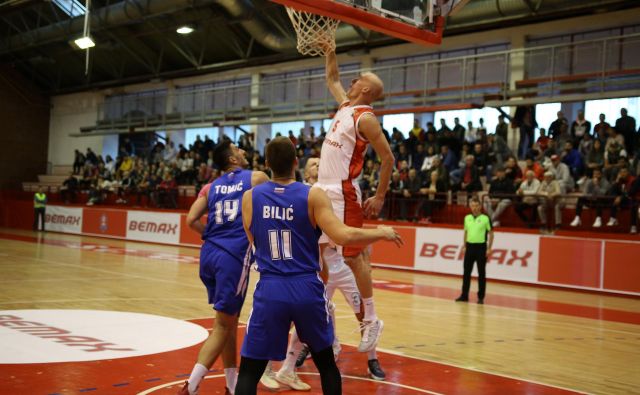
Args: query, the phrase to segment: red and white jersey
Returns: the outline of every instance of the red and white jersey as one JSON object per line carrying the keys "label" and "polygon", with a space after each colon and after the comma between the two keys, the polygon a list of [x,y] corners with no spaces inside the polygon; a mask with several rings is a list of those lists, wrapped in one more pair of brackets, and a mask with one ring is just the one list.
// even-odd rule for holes
{"label": "red and white jersey", "polygon": [[365,105],[350,106],[348,101],[341,104],[326,135],[321,151],[321,156],[318,173],[318,181],[328,183],[339,181],[356,179],[362,172],[365,154],[369,143],[364,136],[359,133],[358,128],[359,121],[364,114],[373,114],[373,107]]}

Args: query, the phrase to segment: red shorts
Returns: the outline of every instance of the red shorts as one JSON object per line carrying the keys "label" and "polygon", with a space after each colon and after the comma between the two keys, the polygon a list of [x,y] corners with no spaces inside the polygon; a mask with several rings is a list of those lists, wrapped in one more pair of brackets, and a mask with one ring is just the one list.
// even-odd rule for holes
{"label": "red shorts", "polygon": [[[331,201],[334,213],[345,224],[352,227],[363,228],[364,216],[362,205],[362,196],[359,186],[355,180],[344,180],[346,181],[328,182],[318,182],[313,186],[323,189]],[[360,254],[367,246],[354,246],[342,247],[336,245],[338,251],[345,257],[354,257]],[[320,239],[319,243],[330,243],[335,245],[324,232]]]}

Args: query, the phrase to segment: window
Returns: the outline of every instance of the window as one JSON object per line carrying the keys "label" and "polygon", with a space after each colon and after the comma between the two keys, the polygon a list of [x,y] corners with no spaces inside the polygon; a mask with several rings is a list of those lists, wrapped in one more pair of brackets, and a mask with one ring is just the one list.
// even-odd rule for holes
{"label": "window", "polygon": [[[500,113],[496,108],[486,107],[481,109],[456,110],[446,111],[439,111],[434,114],[434,125],[436,129],[440,129],[441,125],[440,120],[444,119],[449,128],[453,129],[454,125],[454,118],[459,118],[460,124],[467,129],[467,123],[472,121],[473,127],[477,128],[479,125],[479,119],[483,118],[485,127],[488,134],[494,133],[497,125]],[[509,113],[509,107],[502,107],[502,112]]]}
{"label": "window", "polygon": [[79,1],[75,0],[53,0],[53,3],[65,13],[71,17],[74,17],[83,15],[86,13],[86,9]]}
{"label": "window", "polygon": [[287,122],[273,123],[271,130],[271,138],[276,137],[276,134],[279,133],[284,137],[288,137],[288,133],[290,130],[293,131],[294,136],[298,136],[300,129],[305,127],[305,121],[294,121],[292,122]]}
{"label": "window", "polygon": [[388,131],[390,136],[394,127],[398,129],[402,133],[405,138],[409,138],[409,134],[412,129],[415,116],[413,113],[408,113],[404,114],[383,115],[382,120],[383,128]]}
{"label": "window", "polygon": [[191,128],[185,130],[185,142],[184,144],[187,149],[189,149],[190,145],[193,145],[197,138],[198,135],[203,142],[206,136],[209,136],[212,140],[216,141],[219,132],[217,127],[210,127],[208,128]]}
{"label": "window", "polygon": [[640,97],[635,97],[631,98],[621,98],[613,99],[593,100],[585,102],[585,118],[590,121],[593,128],[599,121],[599,114],[604,114],[606,122],[607,122],[613,126],[618,118],[620,118],[620,112],[621,108],[626,108],[629,116],[635,118],[638,124],[640,117]]}
{"label": "window", "polygon": [[[538,125],[538,128],[544,128],[548,133],[548,129],[552,122],[554,122],[557,118],[557,112],[561,111],[561,103],[546,103],[536,105],[536,121]],[[534,140],[536,140],[539,136],[539,129],[535,131]]]}

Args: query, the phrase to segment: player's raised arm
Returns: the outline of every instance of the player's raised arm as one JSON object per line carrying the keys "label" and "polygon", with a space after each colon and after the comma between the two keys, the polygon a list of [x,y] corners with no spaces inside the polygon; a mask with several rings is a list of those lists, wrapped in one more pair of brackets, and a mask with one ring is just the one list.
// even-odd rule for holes
{"label": "player's raised arm", "polygon": [[313,221],[336,243],[343,246],[348,245],[367,245],[380,240],[392,241],[399,246],[404,245],[400,235],[393,228],[386,226],[379,226],[375,228],[366,229],[349,227],[343,224],[334,214],[331,203],[324,191],[318,188],[311,188],[309,195],[309,210]]}
{"label": "player's raised arm", "polygon": [[386,139],[383,134],[379,123],[375,116],[366,114],[361,117],[359,124],[359,132],[364,135],[370,143],[374,150],[381,160],[381,164],[379,176],[379,183],[375,195],[364,202],[364,206],[365,216],[377,216],[382,208],[384,203],[394,165],[394,156]]}
{"label": "player's raised arm", "polygon": [[249,244],[253,244],[253,236],[250,230],[252,219],[253,210],[252,207],[252,190],[248,190],[243,194],[242,201],[242,213],[243,213],[242,217],[243,225]]}
{"label": "player's raised arm", "polygon": [[339,70],[336,56],[335,51],[329,51],[326,56],[326,80],[328,88],[331,93],[339,104],[341,104],[347,100],[348,100],[347,95],[341,83],[339,74]]}

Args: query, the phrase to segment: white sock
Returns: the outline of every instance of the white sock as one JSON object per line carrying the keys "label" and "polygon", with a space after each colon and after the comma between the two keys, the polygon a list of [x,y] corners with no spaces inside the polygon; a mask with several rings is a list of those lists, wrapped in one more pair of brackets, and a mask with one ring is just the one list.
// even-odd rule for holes
{"label": "white sock", "polygon": [[371,350],[367,353],[368,359],[369,360],[377,359],[377,354],[375,349]]}
{"label": "white sock", "polygon": [[226,382],[227,387],[232,394],[235,392],[235,388],[237,379],[237,368],[225,368],[224,371]]}
{"label": "white sock", "polygon": [[208,372],[209,369],[202,364],[196,363],[194,367],[188,380],[188,389],[191,394],[196,391],[200,383],[204,377]]}
{"label": "white sock", "polygon": [[362,301],[364,305],[364,316],[363,320],[366,321],[375,321],[377,318],[374,305],[373,297],[369,297],[371,298],[363,298]]}
{"label": "white sock", "polygon": [[298,356],[303,347],[303,346],[299,339],[295,330],[292,333],[286,357],[280,369],[280,372],[287,373],[292,373],[295,368],[295,364]]}

